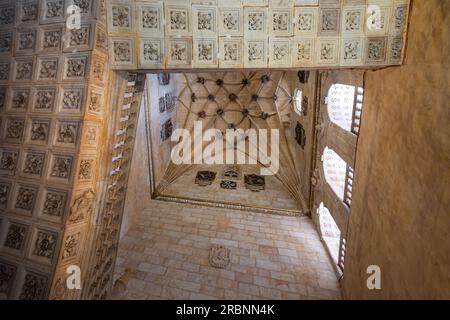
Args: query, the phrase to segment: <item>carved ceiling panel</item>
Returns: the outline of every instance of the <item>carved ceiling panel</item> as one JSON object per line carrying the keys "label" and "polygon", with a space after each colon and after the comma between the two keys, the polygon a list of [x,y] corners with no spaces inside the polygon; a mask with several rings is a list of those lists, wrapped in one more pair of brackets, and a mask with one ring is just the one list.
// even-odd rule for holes
{"label": "carved ceiling panel", "polygon": [[360,67],[401,64],[403,56],[403,46],[408,16],[409,0],[359,0],[351,1],[331,0],[327,1],[291,0],[250,1],[244,0],[166,0],[162,1],[148,0],[110,0],[107,5],[108,26],[110,46],[110,62],[115,69],[246,68],[285,68],[316,67],[320,68],[346,66]]}

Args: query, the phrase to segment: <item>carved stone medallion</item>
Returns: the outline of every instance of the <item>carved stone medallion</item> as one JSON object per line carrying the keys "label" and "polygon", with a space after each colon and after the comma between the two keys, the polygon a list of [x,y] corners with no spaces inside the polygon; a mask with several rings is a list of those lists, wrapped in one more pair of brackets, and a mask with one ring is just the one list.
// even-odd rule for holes
{"label": "carved stone medallion", "polygon": [[206,186],[211,185],[214,180],[215,180],[216,174],[215,172],[209,171],[199,171],[196,176],[195,181],[196,184],[200,186]]}
{"label": "carved stone medallion", "polygon": [[210,250],[209,259],[209,263],[211,267],[222,269],[226,268],[230,263],[231,259],[230,258],[230,249],[227,248],[220,245],[214,245]]}
{"label": "carved stone medallion", "polygon": [[244,177],[244,181],[246,188],[252,191],[257,192],[261,191],[265,189],[265,177],[253,174],[249,175],[245,175]]}

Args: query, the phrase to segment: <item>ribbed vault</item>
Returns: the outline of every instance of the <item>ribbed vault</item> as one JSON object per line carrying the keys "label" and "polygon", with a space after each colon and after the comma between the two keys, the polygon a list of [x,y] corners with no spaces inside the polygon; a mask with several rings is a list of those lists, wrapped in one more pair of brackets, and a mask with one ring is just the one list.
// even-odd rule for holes
{"label": "ribbed vault", "polygon": [[[193,138],[195,121],[201,121],[203,131],[213,128],[220,130],[225,137],[225,129],[239,130],[256,129],[279,130],[279,169],[275,176],[298,204],[299,209],[306,209],[306,204],[301,194],[301,178],[295,166],[293,152],[289,146],[289,118],[293,103],[292,96],[295,84],[294,74],[290,72],[274,71],[270,72],[234,72],[212,73],[195,73],[173,74],[172,81],[177,81],[178,85],[178,127],[189,130]],[[163,178],[157,188],[157,193],[162,194],[168,185],[192,168],[192,165],[180,165],[170,162]],[[242,135],[243,143],[224,144],[223,149],[233,149],[237,152],[241,152],[250,157],[249,151],[251,147],[261,148],[261,139],[256,146],[251,144],[251,140]],[[273,147],[269,132],[267,142],[267,147],[270,153]],[[269,168],[259,158],[255,166]],[[203,150],[208,146],[208,142],[203,142]],[[193,143],[191,147],[192,153],[194,149]]]}

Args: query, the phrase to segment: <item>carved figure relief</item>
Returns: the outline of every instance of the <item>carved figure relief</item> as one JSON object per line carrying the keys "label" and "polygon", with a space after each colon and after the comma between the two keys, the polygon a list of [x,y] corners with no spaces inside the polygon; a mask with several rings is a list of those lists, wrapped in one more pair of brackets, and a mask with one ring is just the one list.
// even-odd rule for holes
{"label": "carved figure relief", "polygon": [[308,62],[312,60],[312,41],[299,41],[296,47],[297,51],[296,53],[297,57],[297,61],[302,62]]}
{"label": "carved figure relief", "polygon": [[101,112],[102,104],[102,97],[101,93],[96,93],[98,92],[91,91],[90,95],[89,104],[88,109],[89,107],[89,111],[97,113],[99,113]]}
{"label": "carved figure relief", "polygon": [[64,5],[63,0],[46,0],[45,3],[45,18],[48,19],[60,18],[64,17]]}
{"label": "carved figure relief", "polygon": [[209,62],[213,61],[213,48],[214,46],[212,41],[203,41],[199,43],[198,44],[198,61],[209,61]]}
{"label": "carved figure relief", "polygon": [[360,11],[347,11],[346,13],[345,11],[344,23],[344,27],[345,31],[358,31],[362,29],[362,25],[363,21],[362,12]]}
{"label": "carved figure relief", "polygon": [[339,28],[339,17],[340,11],[336,9],[323,9],[321,12],[321,32],[329,33],[333,33],[338,32]]}
{"label": "carved figure relief", "polygon": [[98,81],[102,83],[104,80],[105,64],[104,62],[97,59],[92,63],[92,73],[93,79]]}
{"label": "carved figure relief", "polygon": [[214,31],[213,23],[214,24],[215,23],[214,19],[213,12],[209,11],[201,11],[197,12],[197,20],[198,24],[197,25],[197,29],[200,31]]}
{"label": "carved figure relief", "polygon": [[57,59],[54,59],[50,60],[44,60],[40,62],[39,70],[39,74],[38,76],[39,80],[56,80],[57,76],[58,66],[58,61]]}
{"label": "carved figure relief", "polygon": [[55,157],[53,165],[51,171],[50,176],[54,178],[67,179],[69,178],[72,165],[72,158],[70,157]]}
{"label": "carved figure relief", "polygon": [[188,44],[184,42],[175,42],[171,43],[171,48],[170,52],[171,56],[171,60],[175,62],[179,62],[186,63],[188,59],[188,47],[187,49]]}
{"label": "carved figure relief", "polygon": [[49,123],[47,122],[40,122],[36,121],[32,123],[31,128],[30,140],[34,142],[46,142],[48,138],[49,130]]}
{"label": "carved figure relief", "polygon": [[344,55],[343,59],[346,61],[356,60],[359,58],[360,46],[360,42],[356,40],[349,40],[344,42]]}
{"label": "carved figure relief", "polygon": [[297,27],[298,31],[305,32],[312,32],[314,27],[314,14],[310,12],[300,12],[297,17]]}
{"label": "carved figure relief", "polygon": [[264,31],[264,14],[261,12],[249,12],[247,18],[248,16],[248,20],[247,29],[249,31]]}
{"label": "carved figure relief", "polygon": [[88,190],[83,193],[76,198],[70,209],[69,218],[69,223],[76,223],[81,221],[88,217],[90,217],[93,211],[94,202],[95,194],[92,190]]}
{"label": "carved figure relief", "polygon": [[209,259],[209,263],[211,267],[222,269],[226,268],[230,263],[231,261],[230,257],[230,253],[231,251],[227,248],[220,245],[214,245],[210,250]]}
{"label": "carved figure relief", "polygon": [[79,169],[78,178],[80,180],[91,180],[93,176],[93,172],[94,164],[95,161],[91,159],[87,160],[81,160]]}
{"label": "carved figure relief", "polygon": [[56,141],[59,143],[68,144],[75,144],[76,142],[77,133],[78,129],[78,125],[77,124],[69,123],[63,123],[59,124],[58,129]]}
{"label": "carved figure relief", "polygon": [[238,43],[234,42],[227,42],[225,43],[224,44],[224,61],[231,61],[235,62],[239,60],[239,47]]}
{"label": "carved figure relief", "polygon": [[260,62],[264,60],[264,44],[260,42],[250,42],[252,43],[248,43],[248,61],[251,62]]}

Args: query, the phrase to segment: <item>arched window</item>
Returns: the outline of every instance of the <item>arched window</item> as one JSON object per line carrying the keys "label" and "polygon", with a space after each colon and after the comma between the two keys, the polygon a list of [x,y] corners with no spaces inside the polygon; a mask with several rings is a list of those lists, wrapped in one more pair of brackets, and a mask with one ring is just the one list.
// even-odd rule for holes
{"label": "arched window", "polygon": [[355,96],[355,88],[356,87],[342,84],[333,84],[330,88],[328,92],[327,103],[327,108],[329,117],[331,121],[343,129],[348,131],[352,131],[352,125],[354,108]]}
{"label": "arched window", "polygon": [[317,212],[319,216],[319,220],[320,230],[323,239],[335,263],[338,264],[341,233],[337,225],[328,208],[327,209],[322,202],[319,206]]}
{"label": "arched window", "polygon": [[322,157],[325,179],[337,196],[342,200],[344,200],[344,194],[347,168],[347,164],[336,152],[329,148],[325,147]]}
{"label": "arched window", "polygon": [[298,115],[302,115],[303,114],[302,101],[302,92],[300,89],[296,88],[294,91],[293,98],[294,109],[295,111]]}

